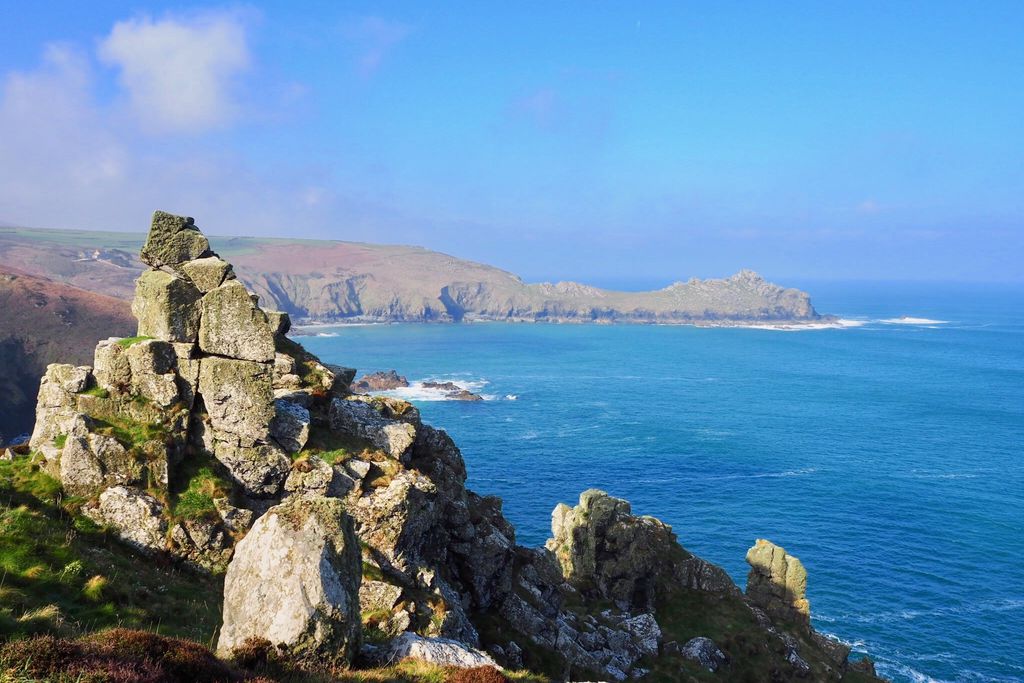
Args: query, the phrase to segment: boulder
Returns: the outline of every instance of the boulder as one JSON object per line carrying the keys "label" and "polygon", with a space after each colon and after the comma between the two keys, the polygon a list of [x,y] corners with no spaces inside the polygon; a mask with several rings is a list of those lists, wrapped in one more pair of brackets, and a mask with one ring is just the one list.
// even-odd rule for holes
{"label": "boulder", "polygon": [[332,466],[315,455],[295,461],[284,485],[284,496],[299,495],[314,495],[336,497],[342,497],[355,487],[355,481],[339,468]]}
{"label": "boulder", "polygon": [[412,632],[405,632],[385,646],[383,660],[388,663],[397,662],[407,658],[411,658],[442,666],[469,668],[484,666],[500,668],[493,658],[486,653],[452,639],[424,637]]}
{"label": "boulder", "polygon": [[206,357],[201,360],[198,381],[198,391],[203,397],[212,428],[217,432],[233,435],[250,443],[266,440],[269,436],[269,426],[275,415],[270,366],[262,363],[217,357]]}
{"label": "boulder", "polygon": [[82,508],[84,513],[99,524],[113,527],[121,540],[141,551],[148,554],[164,550],[166,541],[167,527],[164,514],[164,506],[157,500],[143,491],[125,486],[113,486],[100,493],[98,506]]}
{"label": "boulder", "polygon": [[77,436],[68,436],[61,452],[59,464],[59,473],[62,486],[72,496],[89,496],[108,486],[119,485],[139,485],[143,483],[145,471],[141,463],[114,438],[99,434],[90,433]]}
{"label": "boulder", "polygon": [[266,316],[253,301],[243,284],[237,280],[229,280],[207,293],[200,300],[201,318],[199,330],[199,347],[203,352],[224,357],[266,363],[273,362],[275,353],[274,332]]}
{"label": "boulder", "polygon": [[365,375],[355,382],[351,383],[351,391],[359,393],[364,393],[374,391],[386,391],[395,389],[408,387],[409,383],[406,377],[398,375],[395,370],[377,372]]}
{"label": "boulder", "polygon": [[232,541],[221,523],[204,519],[186,519],[175,524],[170,533],[171,549],[177,556],[183,559],[192,567],[211,571],[221,571],[226,568],[232,553]]}
{"label": "boulder", "polygon": [[194,224],[194,218],[178,216],[157,210],[153,215],[149,233],[140,253],[141,261],[154,268],[168,266],[172,268],[207,255],[210,251],[209,242]]}
{"label": "boulder", "polygon": [[226,655],[252,637],[265,638],[297,661],[320,665],[347,665],[359,648],[361,633],[359,590],[362,568],[359,542],[341,501],[329,498],[293,497],[267,511],[237,546],[225,576],[223,619],[218,651]]}
{"label": "boulder", "polygon": [[199,319],[200,311],[197,304],[201,296],[199,290],[189,281],[166,272],[157,270],[150,270],[142,273],[136,281],[136,289],[132,304],[132,312],[138,321],[138,335],[170,342],[195,342],[199,331]]}
{"label": "boulder", "polygon": [[95,348],[93,372],[98,386],[115,393],[128,392],[131,381],[131,369],[125,347],[119,343],[122,339],[113,337],[99,342]]}
{"label": "boulder", "polygon": [[270,434],[288,453],[297,453],[303,449],[309,437],[310,427],[310,413],[308,409],[295,403],[285,400],[274,400],[275,416],[270,426]]}
{"label": "boulder", "polygon": [[204,294],[220,286],[226,280],[235,278],[231,264],[230,264],[216,256],[209,256],[184,262],[180,266],[180,271],[191,280],[198,290]]}
{"label": "boulder", "polygon": [[278,495],[290,469],[291,462],[287,455],[276,446],[268,443],[255,444],[251,446],[242,446],[230,441],[215,441],[213,454],[219,462],[225,466],[231,479],[241,487],[246,496],[257,499],[267,499]]}
{"label": "boulder", "polygon": [[416,439],[416,427],[408,421],[393,419],[386,416],[388,404],[376,404],[363,400],[364,397],[353,396],[345,399],[335,398],[331,403],[329,419],[331,428],[336,431],[368,440],[391,457],[398,459],[405,455]]}
{"label": "boulder", "polygon": [[130,346],[125,353],[129,366],[133,393],[143,397],[160,407],[169,407],[179,399],[179,388],[175,371],[177,364],[177,356],[171,343],[155,339],[138,341]]}
{"label": "boulder", "polygon": [[753,603],[764,610],[770,617],[787,622],[793,622],[802,627],[809,628],[810,622],[810,605],[806,597],[807,573],[799,559],[789,554],[782,548],[765,539],[757,539],[754,546],[749,549],[746,555],[746,561],[751,567],[747,581],[746,594]]}

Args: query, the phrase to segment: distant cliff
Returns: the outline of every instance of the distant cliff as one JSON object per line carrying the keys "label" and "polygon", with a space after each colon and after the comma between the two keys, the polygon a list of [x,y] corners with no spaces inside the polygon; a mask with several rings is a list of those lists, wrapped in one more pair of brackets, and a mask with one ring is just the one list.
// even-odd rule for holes
{"label": "distant cliff", "polygon": [[31,430],[40,378],[48,364],[61,360],[78,364],[91,362],[92,349],[98,340],[112,335],[125,336],[135,330],[135,322],[126,302],[0,266],[0,434],[9,439]]}
{"label": "distant cliff", "polygon": [[[410,322],[492,320],[574,322],[690,323],[701,325],[740,324],[754,322],[808,322],[820,319],[806,292],[769,283],[749,270],[724,279],[691,280],[646,293],[607,290],[572,282],[529,284],[507,271],[417,247],[376,245],[349,242],[244,238],[212,238],[214,248],[232,259],[239,278],[267,304],[286,312],[299,322],[392,321]],[[143,235],[120,233],[0,228],[0,265],[13,265],[32,273],[119,298],[128,299],[143,266],[136,255],[143,242]]]}

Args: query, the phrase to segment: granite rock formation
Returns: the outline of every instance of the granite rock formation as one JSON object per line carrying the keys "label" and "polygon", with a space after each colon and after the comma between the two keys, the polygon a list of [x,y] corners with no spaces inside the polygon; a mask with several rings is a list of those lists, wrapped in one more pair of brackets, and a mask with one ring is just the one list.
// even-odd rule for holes
{"label": "granite rock formation", "polygon": [[[776,608],[775,551],[744,597],[723,570],[685,551],[669,526],[651,517],[634,516],[628,503],[597,490],[585,491],[576,506],[559,505],[552,515],[552,537],[545,548],[521,547],[498,498],[478,495],[466,487],[466,467],[459,449],[445,432],[425,424],[415,406],[397,399],[349,392],[356,371],[323,363],[287,337],[288,316],[264,310],[208,245],[191,219],[156,213],[143,255],[153,268],[140,276],[133,308],[139,317],[139,336],[104,340],[96,346],[93,366],[50,365],[41,383],[32,449],[68,492],[83,499],[82,512],[146,555],[167,555],[197,571],[226,571],[221,651],[227,653],[258,635],[305,666],[345,667],[355,658],[365,633],[373,643],[362,655],[419,655],[471,666],[486,662],[535,668],[562,680],[664,677],[713,665],[736,675],[751,649],[772,667],[771,679],[838,680],[847,673],[846,651]],[[782,586],[799,585],[797,570],[785,571]]]}

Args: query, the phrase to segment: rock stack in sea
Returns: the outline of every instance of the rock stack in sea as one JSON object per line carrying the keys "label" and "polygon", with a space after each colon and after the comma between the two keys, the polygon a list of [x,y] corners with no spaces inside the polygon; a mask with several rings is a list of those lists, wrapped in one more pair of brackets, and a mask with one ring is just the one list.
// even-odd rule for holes
{"label": "rock stack in sea", "polygon": [[772,680],[843,678],[848,650],[814,632],[809,623],[802,564],[761,540],[748,557],[753,568],[745,597],[722,569],[685,551],[669,526],[651,517],[635,516],[627,502],[593,490],[584,492],[575,508],[559,504],[552,517],[552,537],[544,548],[520,547],[498,499],[469,491],[462,454],[447,433],[424,423],[414,405],[392,398],[351,393],[354,370],[323,363],[287,337],[288,315],[263,310],[227,262],[216,255],[191,218],[156,212],[141,257],[151,267],[138,278],[132,310],[138,319],[138,336],[99,342],[92,366],[50,365],[42,382],[31,446],[69,494],[82,499],[81,512],[145,554],[166,555],[197,571],[226,572],[219,649],[225,655],[254,638],[265,639],[304,667],[334,667],[411,655],[471,666],[488,663],[537,669],[561,679],[685,678],[704,668],[744,678],[755,661]]}

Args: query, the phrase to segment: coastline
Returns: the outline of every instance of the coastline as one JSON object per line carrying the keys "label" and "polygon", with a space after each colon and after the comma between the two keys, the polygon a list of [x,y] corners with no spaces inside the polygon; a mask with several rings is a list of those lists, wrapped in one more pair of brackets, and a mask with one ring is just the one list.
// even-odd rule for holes
{"label": "coastline", "polygon": [[533,318],[500,318],[478,317],[456,320],[397,319],[356,317],[327,321],[322,320],[294,319],[290,335],[295,336],[316,336],[316,330],[347,327],[368,327],[384,325],[412,324],[427,325],[451,325],[501,323],[566,325],[621,325],[684,326],[702,328],[729,328],[783,331],[797,331],[852,328],[864,325],[867,321],[846,319],[831,315],[822,315],[815,319],[805,319],[696,320],[686,321],[634,319],[626,318],[606,319],[554,318],[537,319]]}

